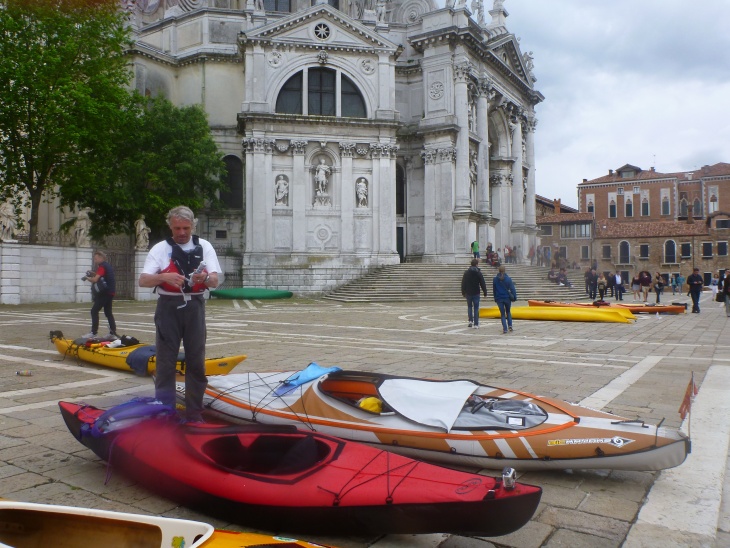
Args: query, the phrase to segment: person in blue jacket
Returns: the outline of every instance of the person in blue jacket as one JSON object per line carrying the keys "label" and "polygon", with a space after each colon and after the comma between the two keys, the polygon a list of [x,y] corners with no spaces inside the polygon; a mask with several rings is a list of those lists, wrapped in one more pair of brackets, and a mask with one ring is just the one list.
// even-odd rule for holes
{"label": "person in blue jacket", "polygon": [[501,321],[503,329],[503,334],[513,331],[511,311],[511,303],[517,300],[517,295],[515,286],[511,278],[505,272],[505,268],[503,265],[498,268],[498,273],[493,279],[493,291],[494,299],[499,308],[501,317]]}

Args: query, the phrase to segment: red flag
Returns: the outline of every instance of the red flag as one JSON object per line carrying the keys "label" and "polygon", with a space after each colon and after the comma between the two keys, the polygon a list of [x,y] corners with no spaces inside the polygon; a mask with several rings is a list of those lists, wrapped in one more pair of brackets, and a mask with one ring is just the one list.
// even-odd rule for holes
{"label": "red flag", "polygon": [[695,396],[699,392],[694,382],[694,377],[692,372],[691,380],[688,385],[681,405],[678,411],[682,420],[684,420],[691,409],[692,402]]}

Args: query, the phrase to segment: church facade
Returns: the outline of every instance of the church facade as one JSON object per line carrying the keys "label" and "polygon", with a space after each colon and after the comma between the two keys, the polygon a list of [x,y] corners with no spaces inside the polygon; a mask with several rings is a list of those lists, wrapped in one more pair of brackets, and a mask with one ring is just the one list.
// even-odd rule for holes
{"label": "church facade", "polygon": [[437,8],[431,0],[330,0],[330,4],[298,0],[149,0],[129,5],[135,43],[132,52],[135,87],[145,95],[163,94],[178,105],[200,103],[206,109],[214,136],[224,154],[229,176],[228,190],[222,197],[228,209],[201,217],[198,232],[227,253],[240,258],[245,284],[285,288],[303,293],[325,291],[379,266],[405,260],[449,263],[467,261],[473,240],[499,248],[520,246],[524,251],[536,243],[534,138],[536,105],[544,98],[534,87],[531,56],[520,51],[518,41],[505,27],[507,12],[499,0],[486,15],[480,0]]}

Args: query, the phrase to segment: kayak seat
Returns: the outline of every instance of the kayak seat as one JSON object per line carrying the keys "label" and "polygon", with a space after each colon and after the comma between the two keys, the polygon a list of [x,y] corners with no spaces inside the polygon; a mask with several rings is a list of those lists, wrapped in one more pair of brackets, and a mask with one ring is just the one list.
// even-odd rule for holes
{"label": "kayak seat", "polygon": [[264,435],[259,437],[250,445],[249,450],[250,465],[248,469],[249,472],[273,475],[287,475],[297,473],[309,469],[324,458],[329,451],[326,445],[320,446],[312,436],[295,437],[287,436],[270,436]]}
{"label": "kayak seat", "polygon": [[319,443],[311,436],[298,437],[269,435],[260,435],[247,448],[242,444],[238,436],[223,436],[207,442],[201,448],[203,453],[221,467],[237,472],[272,475],[285,475],[297,473],[310,468],[327,456],[329,450],[327,446]]}

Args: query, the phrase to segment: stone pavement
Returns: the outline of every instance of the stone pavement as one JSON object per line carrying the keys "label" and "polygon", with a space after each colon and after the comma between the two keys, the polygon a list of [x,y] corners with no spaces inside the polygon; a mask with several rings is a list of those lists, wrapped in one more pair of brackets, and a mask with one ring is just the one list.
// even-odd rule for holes
{"label": "stone pavement", "polygon": [[[678,411],[692,371],[699,389],[690,424],[694,451],[681,467],[659,473],[574,470],[520,474],[519,480],[544,487],[543,500],[531,522],[511,535],[487,539],[440,535],[318,538],[311,539],[346,548],[403,546],[457,548],[569,546],[573,547],[730,546],[730,474],[726,474],[730,423],[730,319],[707,295],[703,299],[702,313],[673,316],[642,315],[635,324],[613,324],[516,321],[514,334],[502,335],[498,320],[482,320],[481,330],[467,329],[465,303],[340,304],[319,300],[244,302],[213,300],[208,303],[208,356],[248,353],[239,369],[260,371],[298,369],[309,363],[437,378],[467,378],[568,400],[655,422],[664,418],[667,426],[680,427]],[[72,338],[89,330],[88,304],[50,304],[44,305],[0,306],[0,497],[24,501],[72,505],[203,520],[220,527],[243,530],[241,526],[213,520],[157,496],[113,473],[106,485],[107,467],[68,433],[57,409],[58,400],[81,400],[104,408],[153,391],[151,379],[62,359],[48,339],[49,330],[59,329]],[[154,340],[153,303],[117,302],[114,309],[120,332],[150,343]],[[15,376],[15,370],[31,370],[31,377]],[[684,296],[664,300],[685,301]]]}

